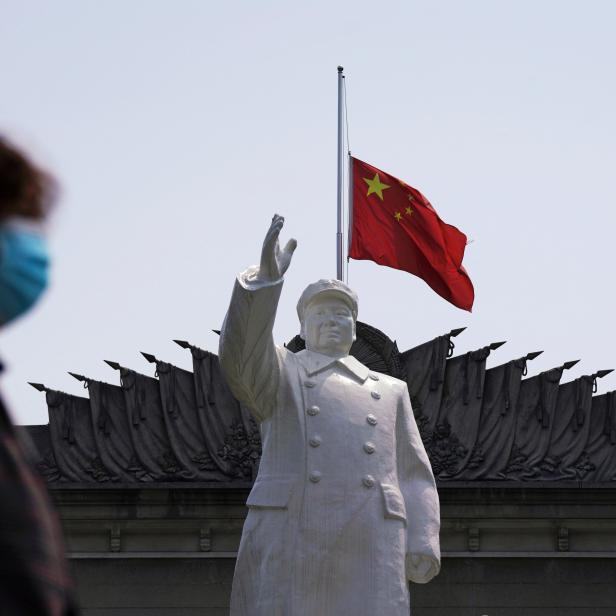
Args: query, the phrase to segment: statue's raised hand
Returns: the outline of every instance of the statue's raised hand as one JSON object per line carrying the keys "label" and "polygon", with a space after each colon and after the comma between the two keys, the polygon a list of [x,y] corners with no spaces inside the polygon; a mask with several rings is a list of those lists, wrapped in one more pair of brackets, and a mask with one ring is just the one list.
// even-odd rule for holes
{"label": "statue's raised hand", "polygon": [[264,239],[259,270],[259,279],[270,282],[278,280],[283,277],[290,264],[292,256],[297,244],[295,239],[290,239],[281,251],[279,241],[279,235],[284,223],[284,217],[275,214],[273,218],[269,229]]}

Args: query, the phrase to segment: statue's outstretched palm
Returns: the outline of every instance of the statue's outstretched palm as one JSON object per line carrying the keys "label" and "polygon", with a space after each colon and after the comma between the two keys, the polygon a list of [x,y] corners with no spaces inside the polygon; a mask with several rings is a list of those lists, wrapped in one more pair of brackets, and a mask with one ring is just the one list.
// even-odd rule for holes
{"label": "statue's outstretched palm", "polygon": [[292,237],[281,251],[279,241],[279,235],[281,230],[284,225],[284,217],[275,214],[264,240],[261,256],[259,272],[259,276],[262,280],[273,281],[280,279],[284,275],[290,264],[297,242]]}

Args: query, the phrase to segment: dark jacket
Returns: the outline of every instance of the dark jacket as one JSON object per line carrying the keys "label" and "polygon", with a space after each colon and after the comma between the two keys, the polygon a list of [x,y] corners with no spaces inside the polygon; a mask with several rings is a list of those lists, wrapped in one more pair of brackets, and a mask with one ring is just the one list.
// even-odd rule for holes
{"label": "dark jacket", "polygon": [[28,452],[28,444],[18,433],[11,421],[6,408],[0,398],[0,615],[5,616],[76,616],[78,612],[74,603],[72,585],[65,556],[60,525],[45,484],[35,469],[32,456]]}

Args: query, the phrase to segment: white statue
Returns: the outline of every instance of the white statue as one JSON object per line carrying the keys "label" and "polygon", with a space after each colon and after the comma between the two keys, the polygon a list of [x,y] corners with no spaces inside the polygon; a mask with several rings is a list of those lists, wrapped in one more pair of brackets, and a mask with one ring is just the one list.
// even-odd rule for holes
{"label": "white statue", "polygon": [[275,215],[263,245],[260,267],[252,267],[238,276],[220,339],[220,361],[228,383],[235,396],[251,410],[260,424],[263,449],[258,475],[247,502],[249,511],[244,525],[233,582],[231,616],[408,616],[410,610],[408,580],[424,584],[439,572],[440,564],[439,531],[439,502],[433,474],[414,419],[406,383],[389,376],[375,373],[348,354],[355,336],[358,297],[340,280],[321,280],[307,287],[297,305],[306,350],[295,354],[274,344],[272,331],[283,280],[297,242],[291,239],[282,251],[277,240],[285,219]]}

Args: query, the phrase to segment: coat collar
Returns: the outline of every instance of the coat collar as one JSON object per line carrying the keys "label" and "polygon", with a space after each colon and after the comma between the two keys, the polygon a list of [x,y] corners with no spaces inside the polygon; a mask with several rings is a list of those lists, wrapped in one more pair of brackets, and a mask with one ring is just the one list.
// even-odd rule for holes
{"label": "coat collar", "polygon": [[338,359],[312,351],[306,350],[302,350],[297,355],[306,371],[308,376],[311,376],[330,368],[333,364],[342,365],[363,383],[367,378],[370,372],[368,368],[352,356],[348,355],[342,358]]}

